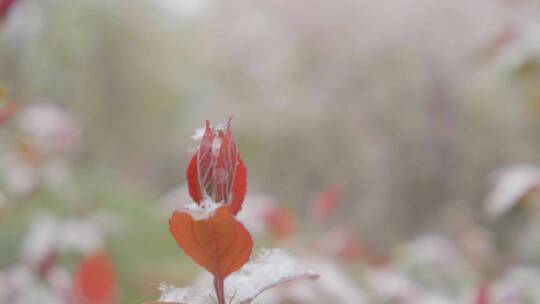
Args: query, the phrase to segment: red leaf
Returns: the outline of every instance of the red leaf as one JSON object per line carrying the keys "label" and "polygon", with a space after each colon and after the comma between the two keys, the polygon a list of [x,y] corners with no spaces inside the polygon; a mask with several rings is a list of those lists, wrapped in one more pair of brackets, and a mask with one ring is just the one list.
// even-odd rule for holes
{"label": "red leaf", "polygon": [[209,121],[206,121],[204,134],[196,153],[191,160],[186,173],[189,191],[190,195],[196,203],[200,204],[204,199],[205,195],[209,197],[216,203],[230,204],[233,214],[237,214],[241,208],[245,196],[247,171],[237,151],[236,143],[232,134],[231,123],[231,118],[228,119],[226,130],[222,127],[212,127]]}
{"label": "red leaf", "polygon": [[215,135],[210,125],[210,121],[206,121],[205,130],[201,143],[197,152],[197,161],[199,184],[203,187],[202,190],[207,191],[211,197],[212,186],[213,168],[214,157],[212,148],[215,140]]}
{"label": "red leaf", "polygon": [[230,203],[231,205],[231,212],[235,215],[241,210],[243,202],[244,201],[247,189],[247,169],[244,164],[241,158],[238,157],[234,179],[232,189],[232,198]]}
{"label": "red leaf", "polygon": [[475,304],[488,304],[490,303],[489,296],[489,284],[485,282],[479,285],[477,297]]}
{"label": "red leaf", "polygon": [[169,229],[178,244],[188,256],[189,256],[198,264],[214,275],[218,280],[223,280],[233,272],[237,270],[248,261],[252,251],[253,243],[251,236],[245,228],[231,213],[228,206],[223,206],[217,210],[213,216],[203,220],[194,220],[191,215],[177,210],[171,217],[169,221]]}
{"label": "red leaf", "polygon": [[74,289],[77,303],[86,304],[105,304],[114,303],[115,301],[117,290],[117,284],[115,272],[111,261],[107,254],[101,252],[83,259],[78,266],[74,278]]}
{"label": "red leaf", "polygon": [[10,8],[16,1],[17,0],[0,0],[0,20],[4,18],[8,12]]}
{"label": "red leaf", "polygon": [[270,209],[267,213],[262,216],[264,220],[268,226],[273,237],[278,240],[283,240],[287,238],[292,234],[293,234],[296,228],[296,224],[295,219],[289,210],[282,208],[277,207]]}
{"label": "red leaf", "polygon": [[1,105],[0,108],[0,126],[4,125],[10,118],[14,115],[18,108],[18,103],[13,101],[12,102],[8,102]]}
{"label": "red leaf", "polygon": [[198,158],[196,153],[192,158],[188,166],[186,173],[188,189],[189,193],[193,200],[197,203],[201,203],[204,199],[203,195],[199,181],[198,172],[197,160]]}
{"label": "red leaf", "polygon": [[322,193],[318,194],[314,201],[313,206],[312,213],[314,217],[319,220],[323,220],[329,217],[337,206],[342,195],[342,191],[341,187],[335,185],[328,188],[324,191]]}

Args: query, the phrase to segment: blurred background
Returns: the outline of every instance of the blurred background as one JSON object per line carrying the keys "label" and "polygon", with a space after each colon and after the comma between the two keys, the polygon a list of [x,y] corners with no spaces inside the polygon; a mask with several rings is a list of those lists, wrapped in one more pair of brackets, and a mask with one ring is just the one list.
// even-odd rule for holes
{"label": "blurred background", "polygon": [[[516,303],[540,303],[540,218],[537,211],[540,183],[540,33],[540,1],[525,0],[411,0],[391,1],[353,0],[231,0],[227,1],[205,0],[0,0],[0,169],[0,303],[61,303],[67,292],[75,303],[139,303],[159,298],[159,282],[188,286],[199,271],[176,245],[167,228],[168,215],[186,201],[184,170],[196,144],[189,137],[208,119],[217,123],[232,115],[234,135],[249,172],[247,205],[259,206],[245,217],[261,230],[255,245],[284,247],[299,255],[319,256],[331,262],[362,293],[365,303],[460,303],[502,303],[513,294]],[[336,303],[363,303],[356,298],[326,295]],[[441,242],[456,254],[446,260],[438,252]],[[464,272],[447,274],[454,259],[459,259]],[[390,283],[371,274],[383,264]],[[84,302],[81,297],[107,297],[109,302]],[[92,288],[93,276],[104,275],[102,287]],[[97,295],[74,295],[72,290],[94,290]],[[491,302],[472,302],[482,298],[491,293]],[[283,297],[280,303],[305,303]],[[512,293],[507,285],[520,287]]]}

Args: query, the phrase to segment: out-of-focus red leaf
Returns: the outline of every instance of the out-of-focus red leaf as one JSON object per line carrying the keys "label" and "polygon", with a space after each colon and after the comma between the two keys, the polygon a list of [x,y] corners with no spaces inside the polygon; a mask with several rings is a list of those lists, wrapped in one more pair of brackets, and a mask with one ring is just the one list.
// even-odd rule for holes
{"label": "out-of-focus red leaf", "polygon": [[221,126],[215,127],[211,126],[209,121],[206,121],[204,133],[199,146],[195,154],[192,158],[188,166],[186,174],[187,178],[189,193],[195,202],[199,204],[204,200],[205,196],[209,197],[216,203],[222,203],[231,205],[231,211],[234,215],[238,213],[245,198],[247,171],[237,151],[236,143],[232,134],[231,121],[230,117],[225,128]]}
{"label": "out-of-focus red leaf", "polygon": [[386,256],[375,253],[370,248],[365,246],[361,242],[351,239],[347,242],[343,243],[341,247],[336,251],[336,257],[345,262],[349,262],[362,261],[372,266],[377,267],[387,265],[390,259]]}
{"label": "out-of-focus red leaf", "polygon": [[223,206],[216,211],[214,215],[204,220],[194,220],[190,214],[179,211],[174,212],[169,221],[169,229],[178,244],[188,256],[189,256],[198,264],[214,275],[214,277],[223,280],[233,272],[237,270],[248,261],[252,251],[253,243],[251,236],[245,228],[231,213],[229,206]]}
{"label": "out-of-focus red leaf", "polygon": [[475,304],[488,304],[490,303],[489,294],[489,284],[485,282],[483,283],[481,283],[478,289],[477,298],[475,302]]}
{"label": "out-of-focus red leaf", "polygon": [[17,0],[0,0],[0,22],[6,16],[10,8],[16,1]]}
{"label": "out-of-focus red leaf", "polygon": [[0,105],[0,126],[4,125],[14,114],[17,111],[18,107],[18,103],[16,102],[7,102]]}
{"label": "out-of-focus red leaf", "polygon": [[75,272],[73,285],[75,296],[77,303],[86,304],[107,304],[115,302],[117,291],[117,283],[116,276],[113,265],[108,255],[104,251],[84,258],[79,264]]}
{"label": "out-of-focus red leaf", "polygon": [[279,207],[275,207],[268,210],[263,216],[264,221],[269,228],[271,235],[277,240],[283,240],[291,236],[295,232],[296,228],[296,222],[294,217],[290,211],[286,209]]}
{"label": "out-of-focus red leaf", "polygon": [[320,236],[315,244],[314,249],[341,262],[353,262],[362,261],[372,266],[384,266],[389,260],[389,258],[375,251],[367,245],[360,241],[351,234],[350,230],[345,227],[337,227],[328,231]]}
{"label": "out-of-focus red leaf", "polygon": [[40,276],[45,277],[57,262],[58,255],[56,251],[52,251],[47,254],[40,263],[37,264],[35,270]]}
{"label": "out-of-focus red leaf", "polygon": [[516,28],[510,26],[506,26],[501,32],[497,34],[489,40],[487,44],[479,49],[474,59],[481,61],[489,60],[491,59],[515,39],[519,37],[519,33],[520,34]]}
{"label": "out-of-focus red leaf", "polygon": [[316,219],[321,220],[327,219],[330,216],[337,206],[341,198],[342,194],[342,188],[336,185],[329,187],[325,190],[317,195],[314,200],[312,210],[313,217]]}

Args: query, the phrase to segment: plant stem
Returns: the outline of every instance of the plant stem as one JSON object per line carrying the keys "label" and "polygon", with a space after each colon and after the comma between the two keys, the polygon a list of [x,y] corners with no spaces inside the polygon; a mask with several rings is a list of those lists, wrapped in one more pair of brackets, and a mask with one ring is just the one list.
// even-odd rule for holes
{"label": "plant stem", "polygon": [[218,303],[219,304],[226,304],[225,300],[224,287],[224,280],[216,276],[214,276],[214,286]]}

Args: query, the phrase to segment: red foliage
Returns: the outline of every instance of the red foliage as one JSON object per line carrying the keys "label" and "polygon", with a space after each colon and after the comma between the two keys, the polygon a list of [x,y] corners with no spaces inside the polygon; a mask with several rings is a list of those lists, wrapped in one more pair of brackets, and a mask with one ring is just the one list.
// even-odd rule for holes
{"label": "red foliage", "polygon": [[93,255],[84,258],[79,264],[75,273],[73,282],[75,297],[77,303],[86,304],[107,304],[115,302],[117,291],[117,286],[116,275],[111,261],[108,255],[102,251]]}
{"label": "red foliage", "polygon": [[223,206],[213,215],[207,219],[201,220],[194,220],[189,214],[178,211],[174,212],[169,221],[169,229],[178,244],[184,251],[189,256],[198,264],[216,276],[224,279],[233,272],[239,269],[242,265],[246,263],[251,253],[253,242],[249,233],[241,223],[232,215],[228,206]]}
{"label": "red foliage", "polygon": [[10,8],[16,1],[17,0],[0,0],[0,20],[2,20],[7,14]]}
{"label": "red foliage", "polygon": [[13,115],[16,112],[18,108],[18,103],[16,102],[7,102],[0,105],[0,126],[4,125]]}
{"label": "red foliage", "polygon": [[477,300],[476,298],[475,304],[488,304],[490,303],[489,294],[489,284],[484,282],[484,283],[481,284],[478,289]]}
{"label": "red foliage", "polygon": [[232,214],[229,206],[223,206],[217,210],[215,214],[208,218],[203,220],[194,220],[191,215],[183,212],[176,211],[171,217],[169,221],[169,229],[178,244],[188,256],[189,256],[198,264],[214,275],[214,283],[219,303],[222,304],[224,300],[224,289],[223,284],[226,277],[247,263],[252,252],[253,242],[250,234],[245,228]]}
{"label": "red foliage", "polygon": [[263,215],[263,219],[270,230],[271,234],[275,239],[279,240],[283,240],[289,237],[295,232],[296,228],[296,222],[294,217],[289,210],[279,207],[275,207],[270,209]]}
{"label": "red foliage", "polygon": [[226,129],[211,126],[209,121],[206,121],[205,130],[199,147],[189,163],[186,174],[189,192],[190,195],[195,202],[201,204],[206,195],[217,203],[231,204],[231,212],[236,215],[240,210],[245,197],[247,185],[246,181],[247,177],[247,171],[239,154],[232,133],[230,119],[229,117]]}
{"label": "red foliage", "polygon": [[211,126],[209,121],[206,121],[205,128],[200,145],[190,161],[186,173],[188,191],[194,202],[200,206],[207,197],[220,206],[216,211],[208,217],[197,221],[188,213],[180,211],[174,212],[169,221],[169,229],[180,248],[198,264],[214,275],[214,286],[219,304],[225,304],[224,281],[226,277],[247,263],[252,252],[253,242],[250,234],[245,228],[234,216],[240,211],[245,197],[247,185],[247,170],[240,157],[233,136],[229,117],[226,127],[220,126]]}
{"label": "red foliage", "polygon": [[341,187],[335,185],[329,187],[322,192],[317,195],[314,200],[312,210],[313,217],[319,220],[324,220],[328,218],[332,213],[337,206],[342,196],[342,191]]}

